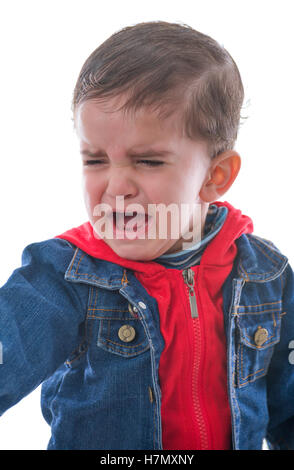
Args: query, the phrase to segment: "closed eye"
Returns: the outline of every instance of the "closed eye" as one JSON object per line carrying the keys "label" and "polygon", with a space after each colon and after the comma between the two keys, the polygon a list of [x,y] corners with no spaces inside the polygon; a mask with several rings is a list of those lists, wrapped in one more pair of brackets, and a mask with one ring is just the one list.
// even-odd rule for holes
{"label": "closed eye", "polygon": [[139,162],[147,165],[148,166],[159,166],[164,164],[165,163],[161,161],[151,160],[139,160]]}
{"label": "closed eye", "polygon": [[[137,163],[141,163],[141,164],[149,166],[154,166],[152,167],[163,165],[164,163],[163,161],[149,160],[138,160]],[[99,164],[97,165],[105,163],[104,161],[100,160],[86,160],[84,163],[84,165],[89,166]]]}
{"label": "closed eye", "polygon": [[103,161],[99,160],[86,160],[85,162],[84,160],[84,165],[93,165],[101,163],[103,163]]}

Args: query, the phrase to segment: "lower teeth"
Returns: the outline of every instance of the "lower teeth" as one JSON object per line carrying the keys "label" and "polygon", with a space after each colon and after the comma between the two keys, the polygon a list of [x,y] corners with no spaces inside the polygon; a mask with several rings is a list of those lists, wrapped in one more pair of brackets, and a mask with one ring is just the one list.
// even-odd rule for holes
{"label": "lower teeth", "polygon": [[135,232],[145,227],[146,223],[145,219],[144,221],[143,219],[142,222],[139,226],[138,223],[132,224],[124,223],[123,220],[119,219],[118,218],[115,222],[115,226],[117,230],[127,232]]}
{"label": "lower teeth", "polygon": [[125,225],[124,227],[117,227],[118,230],[123,231],[129,231],[127,232],[136,231],[133,229],[139,230],[142,226],[137,227],[139,226],[137,226],[129,228],[128,229]]}

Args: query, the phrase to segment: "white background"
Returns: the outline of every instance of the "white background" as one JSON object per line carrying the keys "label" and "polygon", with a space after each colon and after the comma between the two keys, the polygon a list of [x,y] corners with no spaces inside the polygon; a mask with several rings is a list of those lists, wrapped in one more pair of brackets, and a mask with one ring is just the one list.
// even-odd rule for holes
{"label": "white background", "polygon": [[[253,218],[256,234],[272,240],[293,262],[292,210],[293,164],[293,107],[294,103],[293,34],[293,1],[249,0],[212,0],[150,1],[49,0],[10,0],[0,4],[0,21],[1,66],[0,71],[0,107],[1,151],[0,168],[1,232],[0,255],[0,286],[4,283],[15,268],[19,266],[22,250],[27,244],[50,238],[87,220],[82,197],[79,152],[71,118],[71,101],[73,88],[82,64],[91,52],[110,35],[121,28],[141,21],[160,20],[186,23],[198,30],[215,38],[229,51],[239,66],[246,93],[243,114],[247,118],[241,129],[236,148],[242,156],[242,169],[234,185],[223,198]],[[0,417],[0,449],[45,449],[51,433],[40,412],[40,388]]]}

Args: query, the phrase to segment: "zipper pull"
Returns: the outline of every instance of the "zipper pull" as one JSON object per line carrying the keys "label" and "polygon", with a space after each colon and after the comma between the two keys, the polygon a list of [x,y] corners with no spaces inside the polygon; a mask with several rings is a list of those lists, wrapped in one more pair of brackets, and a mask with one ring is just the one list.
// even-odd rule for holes
{"label": "zipper pull", "polygon": [[198,316],[198,312],[196,298],[194,288],[195,282],[194,278],[195,274],[193,270],[190,268],[188,268],[183,270],[182,274],[185,282],[188,287],[189,291],[189,297],[191,313],[192,318],[197,318]]}

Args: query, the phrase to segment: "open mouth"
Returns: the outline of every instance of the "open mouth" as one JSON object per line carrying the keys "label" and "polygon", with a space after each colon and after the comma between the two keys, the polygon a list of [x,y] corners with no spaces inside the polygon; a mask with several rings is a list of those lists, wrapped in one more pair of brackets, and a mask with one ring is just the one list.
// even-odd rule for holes
{"label": "open mouth", "polygon": [[133,213],[113,212],[113,221],[114,227],[116,232],[130,232],[137,233],[147,229],[152,217],[147,214],[143,213],[139,213],[134,211]]}

